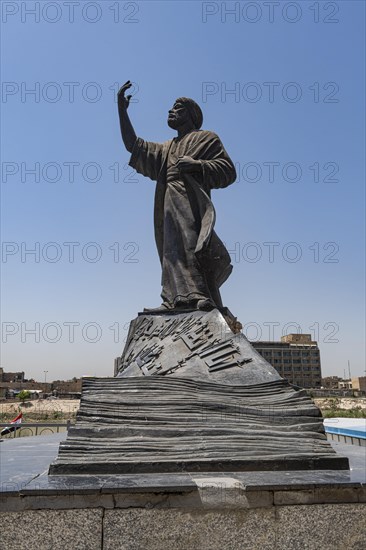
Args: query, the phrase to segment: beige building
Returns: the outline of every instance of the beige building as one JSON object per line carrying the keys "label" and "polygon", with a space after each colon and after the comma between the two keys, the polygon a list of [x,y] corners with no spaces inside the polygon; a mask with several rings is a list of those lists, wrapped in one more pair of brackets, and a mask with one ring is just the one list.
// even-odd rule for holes
{"label": "beige building", "polygon": [[339,381],[338,386],[339,389],[352,390],[352,383],[351,379],[343,379]]}
{"label": "beige building", "polygon": [[366,376],[361,377],[353,378],[352,377],[351,383],[352,381],[352,389],[355,390],[366,392]]}
{"label": "beige building", "polygon": [[280,342],[260,341],[256,342],[252,342],[253,347],[277,370],[281,377],[285,378],[291,383],[304,388],[321,388],[321,369],[320,352],[316,341],[312,341],[310,334],[290,334],[282,337]]}

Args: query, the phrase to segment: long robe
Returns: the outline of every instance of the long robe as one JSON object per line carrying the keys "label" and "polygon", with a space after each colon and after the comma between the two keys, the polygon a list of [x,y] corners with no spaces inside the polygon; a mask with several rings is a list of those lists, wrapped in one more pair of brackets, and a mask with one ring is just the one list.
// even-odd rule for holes
{"label": "long robe", "polygon": [[[222,306],[219,288],[231,273],[232,267],[229,254],[213,229],[215,221],[215,211],[210,198],[211,189],[227,187],[236,180],[235,168],[217,135],[210,131],[198,130],[162,143],[147,142],[137,137],[129,164],[139,173],[157,182],[156,188],[154,214],[155,237],[162,268],[162,296],[164,304],[172,308],[207,298],[217,306]],[[201,162],[201,172],[181,175],[175,166],[177,159],[182,156],[188,156]]]}

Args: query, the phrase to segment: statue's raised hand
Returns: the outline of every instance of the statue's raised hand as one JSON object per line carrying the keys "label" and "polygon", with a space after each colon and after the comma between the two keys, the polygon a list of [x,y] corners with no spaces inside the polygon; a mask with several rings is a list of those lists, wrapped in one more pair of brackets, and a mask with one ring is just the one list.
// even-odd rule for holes
{"label": "statue's raised hand", "polygon": [[132,87],[132,83],[128,80],[120,89],[117,94],[118,100],[118,104],[119,108],[126,109],[128,108],[132,95],[127,95],[129,96],[125,97],[125,93],[128,89]]}

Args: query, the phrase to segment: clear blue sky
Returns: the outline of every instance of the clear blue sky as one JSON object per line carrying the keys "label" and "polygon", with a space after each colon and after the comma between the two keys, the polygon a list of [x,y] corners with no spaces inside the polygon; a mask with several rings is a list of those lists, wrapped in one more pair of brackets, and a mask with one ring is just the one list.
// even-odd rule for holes
{"label": "clear blue sky", "polygon": [[129,79],[136,83],[130,114],[138,136],[159,142],[175,136],[166,124],[167,111],[177,97],[184,95],[198,100],[204,112],[204,128],[217,132],[238,168],[239,180],[228,189],[215,191],[213,198],[217,212],[217,231],[233,254],[234,272],[222,289],[224,302],[241,321],[249,339],[277,339],[294,323],[319,341],[324,375],[342,375],[349,359],[353,376],[364,374],[364,76],[365,5],[364,1],[270,3],[254,2],[123,2],[107,1],[74,3],[74,14],[65,2],[2,2],[2,275],[2,367],[9,371],[25,370],[27,376],[43,381],[45,369],[48,380],[83,375],[112,375],[113,359],[121,353],[129,322],[142,308],[160,305],[160,268],[153,238],[153,183],[126,168],[129,157],[121,142],[115,98],[116,87]]}

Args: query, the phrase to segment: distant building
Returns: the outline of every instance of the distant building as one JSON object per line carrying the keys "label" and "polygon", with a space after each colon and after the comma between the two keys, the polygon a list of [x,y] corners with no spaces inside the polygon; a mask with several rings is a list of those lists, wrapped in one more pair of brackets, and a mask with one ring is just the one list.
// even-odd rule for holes
{"label": "distant building", "polygon": [[13,382],[24,382],[24,376],[25,378],[24,372],[4,372],[3,368],[0,368],[0,382],[8,383]]}
{"label": "distant building", "polygon": [[75,377],[73,380],[64,381],[60,380],[53,381],[51,384],[53,393],[54,391],[60,396],[65,395],[70,393],[75,394],[81,392],[82,380]]}
{"label": "distant building", "polygon": [[351,380],[352,385],[352,389],[364,392],[366,392],[366,376],[361,377],[353,378]]}
{"label": "distant building", "polygon": [[320,388],[322,379],[321,376],[321,369],[320,352],[316,341],[312,341],[310,334],[290,334],[282,337],[280,342],[264,341],[251,342],[253,346],[278,372],[280,376],[286,379],[291,383],[298,386],[306,388]]}
{"label": "distant building", "polygon": [[339,382],[343,379],[337,376],[329,376],[327,377],[322,378],[321,383],[322,387],[325,389],[339,389]]}
{"label": "distant building", "polygon": [[337,376],[329,376],[322,379],[322,388],[329,390],[347,390],[358,392],[366,393],[366,377],[357,377],[345,379]]}
{"label": "distant building", "polygon": [[36,393],[39,396],[53,392],[60,397],[70,397],[74,396],[79,397],[82,382],[80,378],[75,377],[71,380],[66,381],[58,380],[46,383],[44,382],[36,382],[33,380],[26,380],[23,372],[12,373],[4,372],[3,368],[0,368],[0,399],[4,399],[8,397],[13,397],[18,392],[22,390],[30,390],[35,397]]}
{"label": "distant building", "polygon": [[338,388],[341,389],[352,390],[352,383],[351,379],[341,379],[338,384]]}

